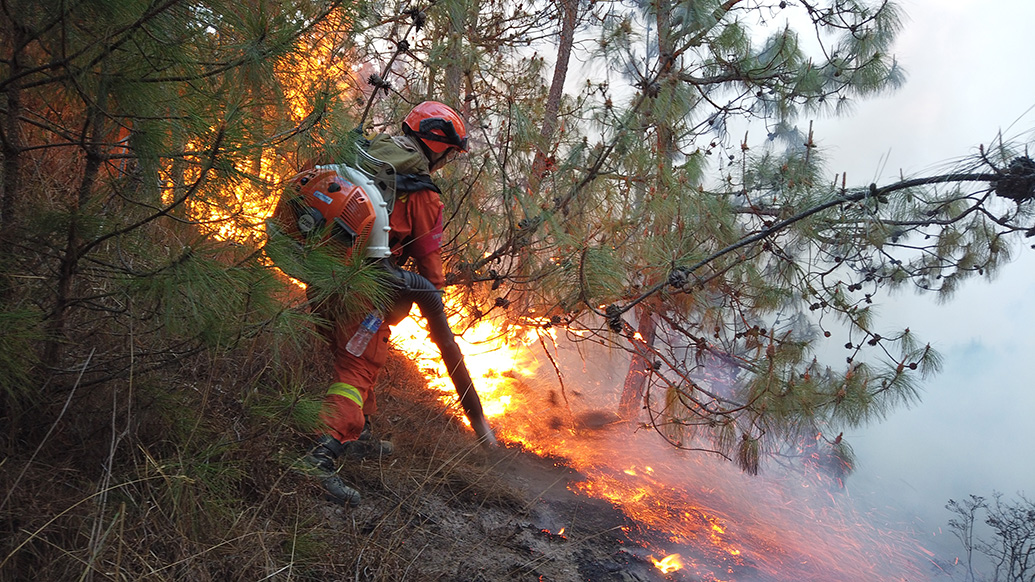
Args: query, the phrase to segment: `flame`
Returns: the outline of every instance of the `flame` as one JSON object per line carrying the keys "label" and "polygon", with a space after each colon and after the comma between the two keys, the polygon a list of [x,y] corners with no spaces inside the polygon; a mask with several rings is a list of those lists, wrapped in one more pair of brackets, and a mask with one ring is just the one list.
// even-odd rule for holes
{"label": "flame", "polygon": [[[469,327],[456,337],[457,342],[465,356],[465,362],[473,378],[487,419],[499,418],[524,402],[514,389],[522,380],[531,377],[538,366],[535,362],[524,362],[528,346],[539,339],[535,328],[517,328],[514,333],[502,337],[494,321],[482,320]],[[415,305],[409,316],[392,329],[392,342],[415,362],[429,380],[429,387],[440,392],[440,398],[445,404],[454,406],[459,418],[469,425],[457,405],[454,388],[450,382],[447,371],[425,329],[418,309]],[[454,316],[449,323],[457,330],[458,316]],[[448,311],[456,313],[452,301],[447,300]],[[520,438],[512,434],[511,440]]]}
{"label": "flame", "polygon": [[[628,360],[608,364],[608,355],[588,355],[578,347],[567,351],[551,330],[535,323],[521,326],[483,319],[465,329],[459,316],[450,319],[489,420],[501,441],[544,456],[562,459],[586,479],[568,485],[574,492],[610,502],[635,521],[637,527],[620,529],[649,552],[668,555],[652,563],[667,574],[681,569],[702,581],[836,579],[925,580],[928,576],[914,560],[921,552],[911,550],[919,545],[884,527],[879,531],[867,515],[858,515],[848,495],[830,493],[831,480],[814,480],[818,486],[803,489],[801,477],[752,477],[700,453],[680,455],[650,431],[636,431],[631,422],[600,423],[607,428],[585,428],[578,420],[588,403],[615,410],[622,378],[598,379],[605,368],[616,367],[623,374]],[[454,390],[416,311],[393,330],[393,344],[416,361],[443,401],[463,420]],[[588,386],[611,395],[592,402]],[[447,310],[455,312],[459,301],[446,297]],[[668,546],[668,552],[660,552],[658,545]]]}
{"label": "flame", "polygon": [[[278,197],[270,193],[285,175],[290,175],[297,169],[280,155],[273,147],[266,147],[251,157],[241,157],[233,161],[234,173],[245,178],[222,187],[219,198],[192,197],[184,203],[187,215],[203,233],[211,235],[218,240],[244,244],[256,243],[262,230],[261,226],[272,213]],[[345,11],[336,11],[326,16],[311,34],[301,37],[298,41],[300,50],[289,58],[279,59],[274,63],[274,74],[280,80],[287,113],[294,124],[302,124],[314,114],[313,104],[325,91],[347,95],[358,91],[349,84],[352,70],[358,68],[343,50],[349,40],[346,31],[350,28]],[[197,137],[184,145],[183,167],[176,169],[171,161],[161,168],[163,204],[170,205],[187,189],[201,178],[201,169],[212,145]],[[269,116],[283,115],[279,111],[263,112]]]}
{"label": "flame", "polygon": [[677,553],[674,553],[666,556],[660,560],[655,559],[652,555],[650,559],[656,567],[664,573],[669,573],[674,572],[683,568],[683,563],[681,555]]}

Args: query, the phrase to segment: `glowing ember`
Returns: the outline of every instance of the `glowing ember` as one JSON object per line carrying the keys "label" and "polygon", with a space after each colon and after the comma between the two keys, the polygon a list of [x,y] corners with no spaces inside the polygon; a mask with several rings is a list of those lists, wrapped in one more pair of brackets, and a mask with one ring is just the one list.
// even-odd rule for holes
{"label": "glowing ember", "polygon": [[650,559],[656,567],[664,573],[670,573],[683,568],[683,563],[680,554],[671,554],[659,560],[652,557]]}
{"label": "glowing ember", "polygon": [[562,528],[556,533],[555,533],[547,529],[540,530],[540,533],[546,538],[551,541],[559,542],[563,542],[567,541],[567,537],[564,534],[566,528]]}

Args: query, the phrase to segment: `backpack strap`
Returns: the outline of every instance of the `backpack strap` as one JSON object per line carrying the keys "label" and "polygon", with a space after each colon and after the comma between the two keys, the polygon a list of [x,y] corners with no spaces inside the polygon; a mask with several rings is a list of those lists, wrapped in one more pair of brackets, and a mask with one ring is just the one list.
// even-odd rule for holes
{"label": "backpack strap", "polygon": [[[370,177],[380,192],[386,204],[388,215],[392,212],[399,188],[399,176],[392,164],[374,157],[368,153],[365,147],[358,148],[357,165],[362,172]],[[361,146],[370,144],[367,140],[361,140]]]}
{"label": "backpack strap", "polygon": [[431,190],[441,195],[441,191],[431,178],[424,155],[417,150],[410,138],[404,137],[395,138],[387,134],[379,134],[369,139],[363,138],[359,139],[360,151],[359,161],[362,168],[367,174],[372,176],[385,198],[390,213],[397,198],[405,200],[407,194],[423,190]]}
{"label": "backpack strap", "polygon": [[425,174],[396,174],[396,188],[397,192],[406,194],[422,190],[431,190],[437,193],[441,193],[439,187],[434,183],[429,175]]}

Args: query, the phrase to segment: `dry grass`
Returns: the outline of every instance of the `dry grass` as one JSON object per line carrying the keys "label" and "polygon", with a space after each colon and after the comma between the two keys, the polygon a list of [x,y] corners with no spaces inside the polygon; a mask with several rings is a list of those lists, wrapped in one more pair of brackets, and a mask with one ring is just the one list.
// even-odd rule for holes
{"label": "dry grass", "polygon": [[[473,434],[435,400],[418,372],[401,357],[393,357],[383,377],[377,432],[391,436],[398,453],[390,458],[350,463],[342,468],[342,476],[364,492],[364,505],[350,511],[322,501],[318,484],[289,470],[291,464],[311,443],[302,409],[314,409],[319,379],[309,378],[307,389],[279,387],[236,386],[222,374],[178,379],[176,388],[137,385],[133,403],[112,389],[106,416],[94,411],[92,430],[84,416],[53,415],[51,426],[21,431],[38,439],[38,454],[8,439],[0,472],[0,491],[6,499],[0,511],[0,581],[89,580],[211,581],[246,580],[477,580],[494,548],[510,539],[527,503],[523,493],[505,482],[493,468],[498,460],[474,445]],[[80,439],[92,431],[94,440]]]}

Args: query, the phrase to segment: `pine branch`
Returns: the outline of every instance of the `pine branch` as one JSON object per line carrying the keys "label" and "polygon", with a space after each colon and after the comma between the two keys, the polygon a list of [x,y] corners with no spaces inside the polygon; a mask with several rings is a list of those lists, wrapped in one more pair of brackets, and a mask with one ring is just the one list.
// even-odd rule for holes
{"label": "pine branch", "polygon": [[[696,263],[689,266],[678,267],[679,271],[691,274],[714,261],[726,255],[767,238],[786,229],[796,223],[824,211],[844,204],[882,197],[895,192],[920,186],[950,183],[982,182],[993,183],[1002,176],[998,173],[953,173],[943,175],[905,180],[878,188],[874,183],[867,188],[860,188],[851,193],[845,193],[832,200],[805,210],[783,220],[776,222],[754,234],[744,238],[715,252]],[[672,284],[667,280],[654,285],[638,297],[618,309],[618,315],[622,315],[649,297]]]}

